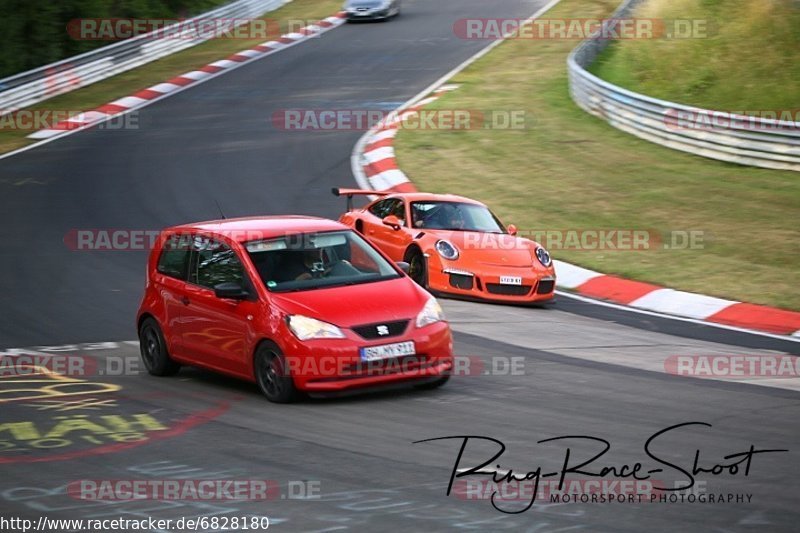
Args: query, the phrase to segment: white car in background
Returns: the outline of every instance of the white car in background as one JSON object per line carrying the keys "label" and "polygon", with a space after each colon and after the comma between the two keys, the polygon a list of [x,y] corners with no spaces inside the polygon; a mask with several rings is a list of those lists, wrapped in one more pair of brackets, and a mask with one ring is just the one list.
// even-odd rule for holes
{"label": "white car in background", "polygon": [[343,8],[346,13],[347,21],[368,20],[387,20],[400,14],[401,6],[401,0],[347,0]]}

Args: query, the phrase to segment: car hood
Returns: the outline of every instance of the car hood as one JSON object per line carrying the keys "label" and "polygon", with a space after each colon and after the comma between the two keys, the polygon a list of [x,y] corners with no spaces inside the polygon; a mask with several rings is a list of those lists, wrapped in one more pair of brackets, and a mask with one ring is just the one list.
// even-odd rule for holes
{"label": "car hood", "polygon": [[414,320],[431,296],[406,276],[393,280],[288,293],[274,293],[271,298],[286,314],[299,314],[334,324],[336,326],[348,328],[356,326],[407,319]]}
{"label": "car hood", "polygon": [[533,253],[537,245],[530,240],[506,234],[456,231],[440,231],[435,233],[439,238],[448,240],[457,247],[460,253],[459,261],[464,261],[470,263],[476,262],[491,265],[511,267],[531,267],[534,257]]}
{"label": "car hood", "polygon": [[383,4],[383,0],[352,0],[347,2],[346,8],[375,8],[379,7]]}

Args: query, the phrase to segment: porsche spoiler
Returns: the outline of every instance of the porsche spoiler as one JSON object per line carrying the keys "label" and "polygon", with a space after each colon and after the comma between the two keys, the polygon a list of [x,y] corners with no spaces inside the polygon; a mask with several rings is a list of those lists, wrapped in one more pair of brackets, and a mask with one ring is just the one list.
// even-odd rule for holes
{"label": "porsche spoiler", "polygon": [[336,188],[332,188],[332,194],[337,197],[342,196],[347,196],[347,211],[352,211],[353,207],[353,196],[367,196],[372,195],[379,196],[383,196],[393,193],[390,191],[373,191],[358,189],[351,189],[334,187]]}

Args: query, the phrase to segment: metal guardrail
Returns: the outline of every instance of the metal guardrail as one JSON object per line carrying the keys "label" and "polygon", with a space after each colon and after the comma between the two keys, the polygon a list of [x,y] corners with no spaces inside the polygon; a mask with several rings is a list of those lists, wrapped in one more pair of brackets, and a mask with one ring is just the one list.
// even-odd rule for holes
{"label": "metal guardrail", "polygon": [[[9,77],[0,80],[0,116],[99,81],[204,42],[267,12],[278,8],[292,0],[238,0],[211,11],[185,20],[178,24],[126,40]],[[158,37],[158,34],[169,34],[170,28],[186,27],[192,21],[199,21],[203,19],[218,19],[220,23],[213,31],[196,33],[190,37],[184,33],[182,37]]]}
{"label": "metal guardrail", "polygon": [[[745,165],[774,169],[800,171],[800,123],[731,114],[669,102],[630,91],[605,81],[585,70],[609,44],[609,40],[589,38],[576,47],[568,57],[568,69],[570,92],[573,99],[582,109],[604,120],[616,128],[644,139],[670,148],[709,158]],[[613,20],[629,17],[633,10],[647,0],[626,0],[604,24],[612,29],[617,22]],[[708,118],[717,120],[704,128],[701,123]]]}

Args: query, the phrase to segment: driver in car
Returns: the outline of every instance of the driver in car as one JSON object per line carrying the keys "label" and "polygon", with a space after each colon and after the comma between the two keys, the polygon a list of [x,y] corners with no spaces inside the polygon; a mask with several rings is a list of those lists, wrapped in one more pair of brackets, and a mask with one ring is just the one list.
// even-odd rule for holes
{"label": "driver in car", "polygon": [[297,281],[309,280],[316,277],[343,275],[351,275],[358,272],[351,265],[349,261],[342,259],[335,262],[332,266],[330,265],[326,269],[324,253],[327,253],[321,250],[305,250],[301,252],[301,260],[293,261],[289,267],[290,271],[288,278]]}
{"label": "driver in car", "polygon": [[324,270],[324,264],[321,254],[321,250],[304,250],[301,252],[297,253],[287,267],[286,278],[298,281],[312,279],[317,273],[321,274]]}

